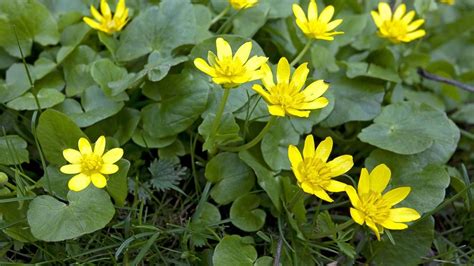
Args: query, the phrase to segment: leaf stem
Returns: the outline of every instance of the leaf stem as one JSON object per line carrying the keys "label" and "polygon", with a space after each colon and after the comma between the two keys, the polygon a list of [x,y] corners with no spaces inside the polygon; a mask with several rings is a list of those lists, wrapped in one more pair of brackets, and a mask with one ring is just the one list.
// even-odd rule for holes
{"label": "leaf stem", "polygon": [[243,151],[249,149],[254,146],[260,142],[271,127],[274,122],[277,118],[275,116],[271,116],[269,120],[265,126],[255,138],[249,142],[243,145],[235,147],[222,147],[221,149],[225,151],[234,152],[238,152]]}
{"label": "leaf stem", "polygon": [[224,112],[226,103],[230,94],[231,89],[227,88],[224,88],[224,93],[221,100],[220,104],[216,113],[216,116],[213,122],[211,130],[209,137],[209,140],[213,143],[218,131],[222,117],[222,116]]}
{"label": "leaf stem", "polygon": [[293,66],[298,63],[307,52],[311,46],[313,42],[312,38],[311,40],[310,38],[304,47],[296,57],[291,61],[290,65]]}
{"label": "leaf stem", "polygon": [[220,13],[215,17],[212,20],[209,27],[210,27],[218,21],[224,16],[225,16],[230,9],[231,8],[230,5],[228,6]]}
{"label": "leaf stem", "polygon": [[228,29],[229,29],[229,25],[235,18],[236,17],[241,13],[243,9],[240,9],[229,17],[220,27],[217,31],[216,33],[219,34],[223,34],[227,33]]}

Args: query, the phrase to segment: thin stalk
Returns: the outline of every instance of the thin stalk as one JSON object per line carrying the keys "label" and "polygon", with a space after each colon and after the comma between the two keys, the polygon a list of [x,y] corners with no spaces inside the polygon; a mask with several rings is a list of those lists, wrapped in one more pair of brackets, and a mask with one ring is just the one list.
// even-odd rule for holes
{"label": "thin stalk", "polygon": [[240,9],[229,17],[220,27],[217,31],[216,33],[219,35],[220,34],[225,34],[227,32],[229,24],[234,20],[237,15],[241,13],[243,9]]}
{"label": "thin stalk", "polygon": [[230,9],[231,8],[230,5],[228,6],[220,13],[215,17],[213,18],[209,27],[210,27],[218,21],[227,14],[227,13]]}
{"label": "thin stalk", "polygon": [[311,46],[313,42],[313,41],[311,38],[306,44],[302,50],[300,52],[292,61],[290,64],[292,66],[293,66],[298,63],[307,52]]}
{"label": "thin stalk", "polygon": [[269,120],[265,126],[262,130],[254,139],[247,143],[243,145],[235,147],[222,147],[221,149],[225,151],[234,152],[238,152],[243,151],[249,149],[254,146],[260,142],[271,127],[275,120],[276,120],[276,116],[271,116]]}
{"label": "thin stalk", "polygon": [[220,104],[216,113],[216,116],[214,121],[213,122],[210,135],[209,136],[209,140],[214,141],[214,139],[217,134],[218,129],[220,124],[221,119],[224,112],[226,103],[230,94],[230,90],[232,89],[224,89],[224,93],[221,100]]}

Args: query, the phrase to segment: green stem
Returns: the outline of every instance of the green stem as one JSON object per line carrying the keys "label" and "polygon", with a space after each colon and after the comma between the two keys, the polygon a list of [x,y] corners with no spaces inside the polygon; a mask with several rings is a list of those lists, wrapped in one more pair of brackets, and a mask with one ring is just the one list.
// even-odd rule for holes
{"label": "green stem", "polygon": [[276,118],[275,116],[271,116],[269,120],[265,126],[262,130],[254,139],[247,143],[243,145],[235,147],[222,147],[221,149],[225,151],[234,152],[238,152],[243,151],[249,149],[254,146],[260,142],[271,127]]}
{"label": "green stem", "polygon": [[233,20],[240,14],[243,9],[240,9],[229,17],[221,26],[217,31],[216,33],[219,35],[220,34],[225,34],[227,31],[229,27],[228,27]]}
{"label": "green stem", "polygon": [[231,8],[230,5],[228,6],[220,13],[215,17],[212,20],[209,27],[210,27],[218,21],[224,16],[225,16],[230,9]]}
{"label": "green stem", "polygon": [[302,58],[307,52],[311,46],[313,42],[313,41],[311,38],[306,44],[302,50],[300,52],[292,61],[290,64],[292,66],[293,66],[301,60]]}
{"label": "green stem", "polygon": [[226,103],[230,94],[230,90],[232,89],[225,88],[224,91],[220,104],[216,113],[216,116],[214,121],[213,122],[210,135],[209,134],[209,139],[212,143],[213,142],[217,133],[223,113],[224,113]]}
{"label": "green stem", "polygon": [[349,227],[354,224],[354,221],[351,219],[343,223],[338,225],[335,229],[328,232],[326,232],[319,234],[317,234],[313,237],[317,239],[318,239],[330,236]]}

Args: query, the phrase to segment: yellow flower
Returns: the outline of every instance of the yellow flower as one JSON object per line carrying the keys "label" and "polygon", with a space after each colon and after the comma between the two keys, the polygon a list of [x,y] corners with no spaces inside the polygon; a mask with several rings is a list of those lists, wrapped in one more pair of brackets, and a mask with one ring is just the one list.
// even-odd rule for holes
{"label": "yellow flower", "polygon": [[446,4],[450,5],[454,5],[455,4],[455,0],[440,0],[440,2]]}
{"label": "yellow flower", "polygon": [[213,82],[217,84],[221,84],[226,88],[231,88],[236,87],[241,84],[261,78],[261,74],[259,68],[269,59],[262,56],[254,56],[249,59],[250,53],[252,49],[252,42],[248,42],[242,45],[233,56],[231,45],[222,38],[216,38],[217,56],[209,50],[208,57],[209,65],[203,58],[198,58],[194,60],[194,63],[197,68],[208,75],[212,77]]}
{"label": "yellow flower", "polygon": [[332,179],[345,173],[351,169],[353,165],[353,160],[351,155],[342,155],[328,162],[327,161],[331,152],[333,144],[332,138],[328,137],[318,145],[319,146],[315,149],[314,139],[312,135],[307,135],[304,145],[303,154],[301,154],[296,146],[290,145],[288,149],[288,154],[292,169],[296,177],[298,184],[306,193],[313,194],[322,199],[329,202],[333,201],[326,191],[333,192],[341,192],[345,190],[346,184]]}
{"label": "yellow flower", "polygon": [[129,10],[125,4],[125,0],[119,0],[116,9],[115,13],[113,17],[109,6],[105,0],[101,0],[100,7],[102,16],[93,5],[90,8],[91,13],[95,20],[88,17],[83,18],[84,22],[94,29],[102,31],[108,34],[120,31],[127,24],[128,20],[128,14]]}
{"label": "yellow flower", "polygon": [[379,30],[378,34],[384,38],[388,38],[392,43],[409,42],[422,37],[427,33],[423,29],[417,30],[424,23],[424,19],[419,19],[412,22],[415,15],[415,11],[406,12],[406,5],[404,4],[399,5],[393,14],[388,3],[382,2],[378,5],[378,12],[372,10],[371,14],[375,23]]}
{"label": "yellow flower", "polygon": [[232,6],[234,9],[238,10],[242,9],[246,9],[255,6],[258,2],[258,0],[229,0],[229,2]]}
{"label": "yellow flower", "polygon": [[64,158],[71,164],[65,165],[60,168],[60,172],[67,174],[77,174],[69,180],[68,185],[69,189],[75,191],[80,191],[88,187],[92,180],[93,185],[99,188],[105,187],[107,182],[104,175],[116,173],[120,168],[114,163],[121,159],[123,155],[123,150],[120,148],[114,148],[104,154],[106,142],[105,136],[102,136],[97,139],[93,150],[88,140],[84,138],[80,138],[78,142],[79,151],[72,149],[64,149],[63,154]]}
{"label": "yellow flower", "polygon": [[343,19],[338,19],[330,22],[334,14],[334,8],[331,4],[325,8],[318,17],[318,12],[317,5],[315,0],[311,0],[308,7],[308,16],[307,18],[301,6],[297,4],[293,4],[292,8],[294,14],[296,18],[296,22],[298,26],[303,32],[307,37],[312,38],[326,40],[330,41],[334,40],[334,35],[343,34],[343,32],[330,32],[333,30],[343,22]]}
{"label": "yellow flower", "polygon": [[269,66],[265,63],[262,67],[262,82],[266,90],[260,85],[256,84],[251,88],[261,95],[268,105],[269,114],[276,116],[285,116],[285,114],[301,117],[308,117],[311,110],[323,108],[328,105],[328,99],[324,97],[320,97],[328,89],[329,85],[322,80],[317,80],[304,89],[302,89],[305,84],[309,71],[306,63],[299,66],[295,71],[290,81],[290,66],[286,58],[281,58],[278,64],[277,71],[277,84],[274,83],[273,74]]}
{"label": "yellow flower", "polygon": [[410,192],[411,187],[399,187],[382,194],[390,181],[391,173],[389,168],[384,164],[380,164],[374,168],[370,174],[365,167],[362,169],[358,185],[358,191],[356,192],[355,188],[351,186],[346,186],[346,191],[354,208],[350,208],[350,213],[354,221],[361,225],[365,223],[376,235],[378,240],[380,240],[380,233],[383,233],[383,229],[400,230],[405,229],[409,226],[403,223],[416,220],[420,218],[419,214],[416,210],[409,208],[391,208],[406,198]]}

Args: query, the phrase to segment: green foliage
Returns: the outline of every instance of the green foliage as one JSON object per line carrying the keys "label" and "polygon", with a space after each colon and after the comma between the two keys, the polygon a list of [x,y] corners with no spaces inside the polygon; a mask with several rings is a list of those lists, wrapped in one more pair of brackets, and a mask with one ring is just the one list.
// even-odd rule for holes
{"label": "green foliage", "polygon": [[227,264],[243,266],[252,265],[257,258],[257,253],[255,249],[251,244],[251,238],[243,238],[237,235],[228,235],[223,238],[216,247],[212,259],[213,265],[227,265]]}
{"label": "green foliage", "polygon": [[150,182],[153,187],[159,191],[165,191],[169,189],[180,190],[177,186],[181,180],[187,176],[187,168],[174,163],[169,160],[157,160],[155,159],[150,165],[148,169],[152,176]]}

